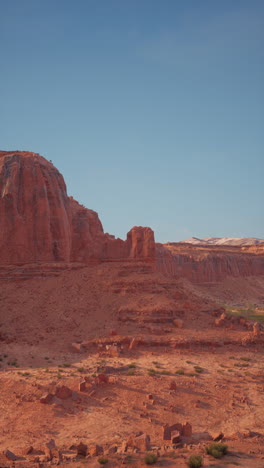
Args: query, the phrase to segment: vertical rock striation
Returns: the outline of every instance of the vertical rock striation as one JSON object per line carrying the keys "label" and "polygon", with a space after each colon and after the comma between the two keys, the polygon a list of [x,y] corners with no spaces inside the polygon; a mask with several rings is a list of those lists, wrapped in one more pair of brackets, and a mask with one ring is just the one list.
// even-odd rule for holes
{"label": "vertical rock striation", "polygon": [[126,242],[104,233],[102,225],[96,212],[85,208],[72,198],[67,196],[66,186],[63,177],[51,162],[35,153],[16,151],[5,152],[1,150],[0,155],[0,262],[9,264],[20,263],[60,261],[65,262],[79,262],[98,261],[106,259],[139,258],[152,257],[154,260],[155,252],[154,232],[149,228],[135,227],[129,233]]}

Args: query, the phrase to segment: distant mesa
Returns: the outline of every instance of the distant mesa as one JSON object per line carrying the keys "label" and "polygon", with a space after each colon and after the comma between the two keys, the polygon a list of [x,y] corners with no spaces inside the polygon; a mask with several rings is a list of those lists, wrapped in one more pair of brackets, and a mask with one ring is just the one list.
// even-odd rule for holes
{"label": "distant mesa", "polygon": [[213,245],[240,246],[255,245],[264,244],[264,239],[252,238],[226,238],[210,237],[202,238],[202,239],[194,237],[190,238],[186,240],[180,242],[183,243],[189,243],[195,245],[209,245],[207,246]]}

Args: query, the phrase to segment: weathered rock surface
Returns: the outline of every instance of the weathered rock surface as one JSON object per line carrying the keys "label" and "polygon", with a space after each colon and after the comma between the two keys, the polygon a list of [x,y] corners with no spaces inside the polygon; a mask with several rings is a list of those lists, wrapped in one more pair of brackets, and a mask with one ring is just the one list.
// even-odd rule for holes
{"label": "weathered rock surface", "polygon": [[1,221],[0,240],[0,263],[14,264],[18,263],[51,262],[79,262],[98,261],[106,259],[154,257],[155,249],[154,235],[151,228],[135,227],[128,233],[127,240],[116,239],[108,234],[104,234],[103,228],[96,212],[84,207],[67,194],[66,186],[63,177],[51,162],[35,153],[16,151],[0,151],[0,217]]}
{"label": "weathered rock surface", "polygon": [[157,270],[172,276],[185,277],[194,282],[213,282],[220,281],[228,276],[238,277],[264,274],[264,244],[236,246],[179,243],[155,244],[153,231],[148,227],[133,227],[129,232],[125,241],[105,233],[97,213],[81,205],[75,200],[67,195],[67,190],[63,177],[53,164],[38,154],[20,151],[0,151],[0,263],[9,265],[51,262],[76,262],[85,263],[129,259],[133,260],[138,259],[150,260]]}
{"label": "weathered rock surface", "polygon": [[220,281],[227,277],[245,277],[255,275],[264,275],[264,254],[262,245],[255,247],[254,252],[252,252],[250,247],[246,248],[218,246],[211,246],[203,248],[196,246],[177,243],[170,243],[168,244],[156,244],[156,259],[157,269],[162,272],[171,276],[180,277],[184,277],[193,282],[215,282]]}

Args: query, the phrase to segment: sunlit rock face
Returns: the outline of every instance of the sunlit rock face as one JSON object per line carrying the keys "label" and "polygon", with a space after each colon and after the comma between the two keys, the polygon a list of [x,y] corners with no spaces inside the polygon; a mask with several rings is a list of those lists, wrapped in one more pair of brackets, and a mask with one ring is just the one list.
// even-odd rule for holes
{"label": "sunlit rock face", "polygon": [[105,234],[97,213],[84,207],[67,194],[67,190],[63,177],[50,161],[49,162],[38,154],[29,152],[13,151],[6,152],[2,151],[0,157],[0,262],[9,264],[18,263],[59,261],[68,262],[75,262],[98,261],[106,259],[141,258],[152,256],[154,259],[155,249],[154,234],[150,228],[136,227],[131,230],[125,242],[108,234]]}

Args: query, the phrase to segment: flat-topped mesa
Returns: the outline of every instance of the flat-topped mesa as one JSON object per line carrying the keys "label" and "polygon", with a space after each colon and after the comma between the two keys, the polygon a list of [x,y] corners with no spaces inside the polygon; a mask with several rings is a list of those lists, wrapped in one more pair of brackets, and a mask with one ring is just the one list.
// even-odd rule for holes
{"label": "flat-topped mesa", "polygon": [[191,282],[209,283],[222,281],[225,277],[243,277],[264,275],[264,252],[261,247],[256,251],[251,252],[251,248],[245,251],[244,248],[234,247],[232,251],[222,248],[214,251],[211,246],[202,251],[198,246],[187,247],[187,249],[183,249],[182,244],[178,243],[172,244],[169,243],[164,245],[156,244],[156,261],[158,270],[170,276],[181,277],[188,278]]}
{"label": "flat-topped mesa", "polygon": [[145,258],[155,254],[154,232],[149,228],[134,228],[129,232],[126,242],[105,234],[97,213],[84,207],[67,194],[67,190],[63,177],[53,164],[38,154],[24,151],[0,151],[0,262],[9,264],[22,263],[59,261],[68,262],[85,262],[93,260],[97,261],[110,259],[133,258]]}

